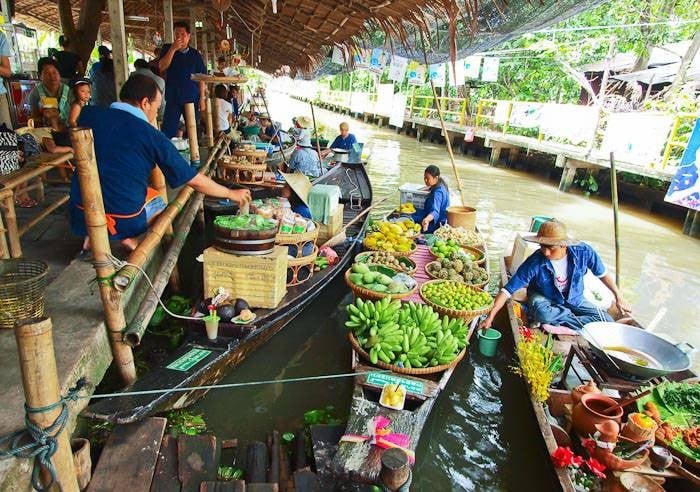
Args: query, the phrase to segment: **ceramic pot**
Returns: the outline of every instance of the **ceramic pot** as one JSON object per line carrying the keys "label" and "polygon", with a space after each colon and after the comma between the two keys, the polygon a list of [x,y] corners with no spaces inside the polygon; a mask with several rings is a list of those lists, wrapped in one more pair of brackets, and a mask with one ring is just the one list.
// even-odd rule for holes
{"label": "ceramic pot", "polygon": [[596,394],[600,394],[601,390],[597,386],[595,382],[590,380],[585,384],[583,384],[576,387],[571,391],[571,395],[573,404],[574,405],[578,404],[583,394],[590,394],[588,393]]}
{"label": "ceramic pot", "polygon": [[664,470],[670,467],[673,462],[673,457],[670,451],[664,447],[658,446],[652,446],[650,453],[650,461],[653,469],[659,471]]}
{"label": "ceramic pot", "polygon": [[618,402],[610,398],[601,394],[590,393],[582,395],[580,402],[574,408],[572,414],[572,425],[577,434],[581,437],[585,438],[593,435],[596,431],[596,425],[611,420],[621,424],[621,418],[623,414],[623,409],[618,407],[614,413],[604,415],[603,411]]}
{"label": "ceramic pot", "polygon": [[71,440],[71,446],[75,471],[77,478],[78,486],[81,491],[86,489],[91,479],[91,470],[92,464],[90,450],[90,441],[83,438],[76,438]]}
{"label": "ceramic pot", "polygon": [[611,471],[620,471],[633,468],[643,463],[647,458],[649,454],[649,450],[647,449],[628,460],[623,459],[615,455],[609,450],[600,448],[596,448],[593,453],[593,457]]}

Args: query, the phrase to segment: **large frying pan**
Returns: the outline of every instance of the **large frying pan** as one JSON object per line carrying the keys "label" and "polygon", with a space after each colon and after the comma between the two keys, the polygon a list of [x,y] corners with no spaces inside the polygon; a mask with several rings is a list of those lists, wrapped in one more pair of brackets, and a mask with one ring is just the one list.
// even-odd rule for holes
{"label": "large frying pan", "polygon": [[689,369],[691,365],[690,353],[694,351],[694,347],[687,343],[673,344],[658,336],[639,328],[624,324],[612,322],[595,322],[586,324],[582,334],[586,339],[595,355],[605,362],[610,356],[621,371],[620,376],[630,378],[646,380]]}

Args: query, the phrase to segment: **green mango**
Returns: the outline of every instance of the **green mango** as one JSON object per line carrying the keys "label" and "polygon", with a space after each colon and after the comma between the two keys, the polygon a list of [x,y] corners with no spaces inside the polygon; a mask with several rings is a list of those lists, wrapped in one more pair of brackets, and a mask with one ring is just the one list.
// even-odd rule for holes
{"label": "green mango", "polygon": [[354,284],[361,285],[363,285],[363,274],[359,273],[353,273],[349,274],[350,281]]}
{"label": "green mango", "polygon": [[369,289],[378,292],[387,292],[387,286],[380,284],[376,283],[369,286],[368,287]]}
{"label": "green mango", "polygon": [[376,278],[376,282],[386,286],[390,285],[392,282],[392,278],[387,275],[383,274],[380,273]]}
{"label": "green mango", "polygon": [[376,272],[371,272],[369,271],[363,274],[363,283],[367,285],[375,283],[376,279],[379,274]]}
{"label": "green mango", "polygon": [[370,271],[369,267],[366,264],[362,263],[356,263],[352,266],[352,270],[354,273],[363,274],[369,273]]}

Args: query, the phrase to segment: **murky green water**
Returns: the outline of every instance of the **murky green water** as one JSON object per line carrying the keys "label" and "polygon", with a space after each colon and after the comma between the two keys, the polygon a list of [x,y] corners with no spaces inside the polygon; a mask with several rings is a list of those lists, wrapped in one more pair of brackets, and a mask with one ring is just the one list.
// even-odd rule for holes
{"label": "murky green water", "polygon": [[[503,353],[493,359],[484,359],[474,352],[460,366],[433,410],[418,449],[414,490],[551,490],[543,455],[521,383],[506,369],[510,361]],[[656,331],[700,347],[700,335],[695,320],[700,319],[697,297],[700,290],[700,243],[679,233],[680,225],[621,206],[622,287],[641,322],[648,322],[662,306],[668,310]],[[481,162],[459,156],[457,160],[467,202],[479,210],[478,223],[488,240],[493,268],[514,231],[526,231],[532,215],[550,215],[566,222],[572,234],[594,245],[609,265],[613,264],[612,214],[606,202],[558,192],[556,187],[536,176],[516,171],[491,168]],[[241,366],[226,377],[225,382],[240,382],[350,372],[350,351],[340,319],[343,300],[348,292],[341,280],[337,282],[269,343],[250,356]],[[300,426],[304,411],[333,404],[342,418],[352,393],[350,379],[262,386],[212,393],[195,407],[204,413],[212,430],[221,437],[239,437],[243,442],[262,438],[271,430],[289,431]],[[389,208],[398,203],[398,186],[404,182],[420,183],[425,165],[438,164],[451,183],[455,183],[444,146],[418,143],[415,139],[351,120],[351,131],[372,149],[370,172],[376,197],[391,196]],[[277,95],[271,97],[272,118],[288,124],[293,115],[309,114],[308,105]],[[317,108],[316,119],[331,128],[347,118]]]}

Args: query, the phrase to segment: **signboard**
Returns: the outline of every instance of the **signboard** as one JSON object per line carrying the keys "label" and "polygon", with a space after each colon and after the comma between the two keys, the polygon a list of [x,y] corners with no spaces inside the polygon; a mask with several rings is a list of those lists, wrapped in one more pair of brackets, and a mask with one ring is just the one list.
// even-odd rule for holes
{"label": "signboard", "polygon": [[483,59],[483,67],[481,75],[481,80],[488,82],[496,82],[498,79],[498,73],[500,62],[500,58],[491,57],[487,57]]}
{"label": "signboard", "polygon": [[537,103],[513,103],[509,120],[509,125],[514,127],[527,128],[536,128],[539,126],[541,113],[541,104]]}
{"label": "signboard", "polygon": [[193,348],[167,366],[165,366],[169,369],[185,372],[190,369],[213,352],[205,349]]}
{"label": "signboard", "polygon": [[591,106],[587,106],[571,104],[546,104],[541,108],[540,123],[540,130],[543,135],[552,138],[566,140],[575,145],[580,145],[590,140],[597,122],[597,109]]}
{"label": "signboard", "polygon": [[343,50],[337,47],[333,47],[331,62],[335,64],[344,65],[346,64],[346,58],[345,58]]}
{"label": "signboard", "polygon": [[369,94],[364,92],[352,93],[351,104],[350,110],[354,113],[364,113],[368,105],[369,98]]}
{"label": "signboard", "polygon": [[361,48],[356,50],[353,56],[355,68],[367,68],[370,66],[371,54],[371,50],[365,48]]}
{"label": "signboard", "polygon": [[422,65],[415,61],[410,61],[407,66],[408,82],[411,85],[422,85],[425,83],[426,73],[426,66]]}
{"label": "signboard", "polygon": [[388,76],[389,80],[401,83],[405,77],[406,71],[408,64],[408,59],[403,57],[394,55],[391,60]]}
{"label": "signboard", "polygon": [[390,84],[380,84],[377,88],[377,102],[373,113],[385,116],[390,116],[393,104],[394,88],[393,82]]}
{"label": "signboard", "polygon": [[614,152],[617,160],[637,163],[644,165],[650,165],[659,160],[665,146],[672,122],[672,116],[660,113],[653,113],[635,112],[633,113],[613,113],[608,116],[607,124],[601,148],[605,153]]}
{"label": "signboard", "polygon": [[370,53],[370,57],[369,66],[370,70],[377,72],[382,72],[386,66],[387,62],[387,54],[383,50],[378,48],[373,48]]}
{"label": "signboard", "polygon": [[420,395],[423,395],[424,387],[424,383],[417,381],[403,378],[386,373],[370,373],[367,377],[367,383],[370,384],[382,387],[386,384],[400,384],[404,386],[408,392]]}
{"label": "signboard", "polygon": [[440,63],[438,64],[431,64],[430,67],[429,76],[436,88],[437,87],[445,87],[445,63]]}
{"label": "signboard", "polygon": [[390,115],[389,124],[395,127],[399,128],[403,127],[407,102],[407,97],[405,94],[397,93],[393,95],[393,103]]}
{"label": "signboard", "polygon": [[700,179],[698,171],[700,164],[700,118],[695,123],[693,131],[689,139],[687,146],[681,159],[676,174],[671,182],[664,200],[696,211],[700,211]]}
{"label": "signboard", "polygon": [[468,56],[464,61],[465,78],[474,79],[479,79],[482,56]]}
{"label": "signboard", "polygon": [[464,84],[465,80],[465,60],[461,59],[456,61],[454,65],[450,62],[448,64],[449,85],[453,86],[460,86]]}

